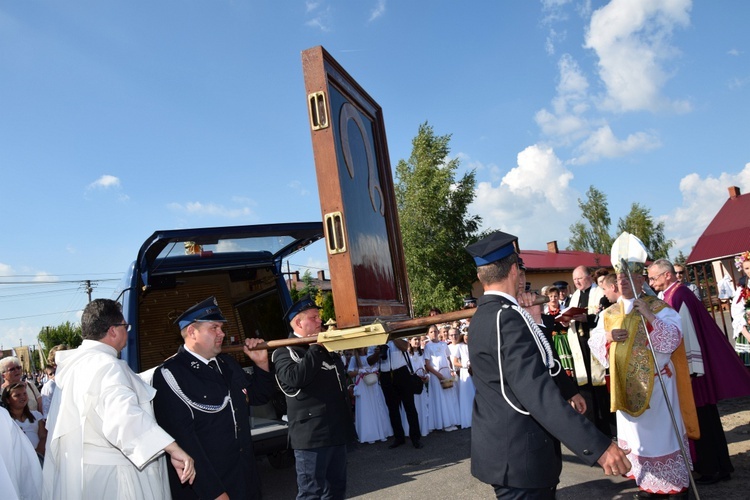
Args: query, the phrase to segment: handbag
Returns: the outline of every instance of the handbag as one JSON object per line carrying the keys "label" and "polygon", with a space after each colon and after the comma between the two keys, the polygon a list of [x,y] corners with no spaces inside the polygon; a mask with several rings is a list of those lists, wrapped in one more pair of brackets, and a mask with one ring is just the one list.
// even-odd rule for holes
{"label": "handbag", "polygon": [[419,375],[415,374],[412,366],[411,361],[407,353],[402,351],[402,353],[406,360],[409,373],[407,380],[407,387],[410,393],[414,395],[418,395],[422,393],[424,388],[424,383]]}
{"label": "handbag", "polygon": [[378,383],[378,374],[376,373],[370,372],[363,375],[362,379],[366,385],[370,386],[374,385]]}

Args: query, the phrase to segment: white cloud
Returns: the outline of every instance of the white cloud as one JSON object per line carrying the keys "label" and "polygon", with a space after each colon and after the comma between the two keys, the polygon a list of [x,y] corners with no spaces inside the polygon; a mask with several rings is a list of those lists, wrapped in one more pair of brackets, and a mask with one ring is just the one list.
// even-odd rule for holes
{"label": "white cloud", "polygon": [[742,52],[737,49],[733,48],[734,49],[730,49],[727,53],[732,56],[739,56],[741,53]]}
{"label": "white cloud", "polygon": [[565,21],[568,17],[564,7],[572,1],[570,0],[541,0],[543,17],[542,24],[551,24],[557,22]]}
{"label": "white cloud", "polygon": [[34,277],[31,281],[38,282],[42,282],[59,281],[59,277],[48,274],[50,273],[44,272],[37,272]]}
{"label": "white cloud", "polygon": [[750,163],[747,163],[741,171],[735,174],[723,172],[716,177],[710,176],[702,178],[696,173],[689,174],[681,179],[679,187],[682,195],[682,205],[674,210],[664,218],[665,222],[665,232],[667,237],[675,240],[674,255],[681,249],[685,255],[689,254],[692,247],[725,202],[728,198],[728,188],[732,186],[738,186],[742,193],[750,193]]}
{"label": "white cloud", "polygon": [[653,133],[639,132],[628,135],[627,139],[621,140],[617,139],[611,129],[608,125],[604,125],[594,132],[575,149],[579,156],[572,160],[571,163],[582,164],[598,160],[604,158],[613,158],[622,157],[640,151],[645,151],[657,148],[661,145],[659,139]]}
{"label": "white cloud", "polygon": [[88,189],[104,189],[115,188],[120,187],[121,183],[119,178],[114,176],[105,174],[95,181],[88,185]]}
{"label": "white cloud", "polygon": [[677,50],[669,44],[671,35],[676,27],[689,26],[690,0],[671,0],[667,2],[656,2],[652,0],[614,0],[594,12],[585,39],[585,47],[595,51],[599,59],[599,75],[607,90],[601,101],[602,108],[618,112],[643,110],[654,111],[669,110],[677,112],[689,112],[690,104],[686,101],[671,101],[660,94],[671,74],[663,65],[677,56]]}
{"label": "white cloud", "polygon": [[305,5],[306,7],[306,13],[313,16],[305,22],[305,25],[314,28],[316,28],[323,32],[327,32],[331,31],[332,17],[330,5],[322,6],[321,2],[307,1]]}
{"label": "white cloud", "polygon": [[587,93],[589,86],[588,81],[578,64],[569,54],[564,54],[558,62],[559,78],[556,90],[556,95],[552,101],[552,111],[545,109],[538,111],[535,116],[535,121],[545,135],[551,138],[555,144],[568,145],[573,141],[579,140],[587,134],[590,128],[589,120],[583,115],[590,109]]}
{"label": "white cloud", "polygon": [[735,90],[740,89],[749,84],[750,84],[750,77],[738,78],[740,77],[735,77],[730,80],[728,86],[730,90]]}
{"label": "white cloud", "polygon": [[578,196],[569,184],[574,175],[564,165],[551,148],[533,145],[518,154],[517,161],[518,165],[505,175],[499,185],[495,186],[490,182],[480,182],[477,187],[475,200],[470,208],[471,213],[475,213],[483,217],[484,227],[504,230],[519,236],[523,248],[543,248],[547,238],[567,238],[569,225],[574,221],[576,211],[572,209],[572,202]]}
{"label": "white cloud", "polygon": [[386,8],[386,0],[378,0],[376,5],[371,12],[369,17],[368,22],[371,22],[379,18],[385,14]]}
{"label": "white cloud", "polygon": [[[14,270],[10,265],[6,264],[0,263],[0,277],[16,277],[18,281],[39,282],[59,281],[59,277],[50,274],[44,271],[36,271],[26,268],[19,270]],[[33,275],[30,280],[29,277],[30,275]]]}
{"label": "white cloud", "polygon": [[88,197],[90,192],[97,191],[109,191],[111,190],[116,192],[118,201],[122,202],[126,202],[130,199],[128,195],[120,191],[121,189],[121,182],[118,177],[106,174],[89,184],[86,188],[85,196]]}
{"label": "white cloud", "polygon": [[168,205],[168,208],[173,211],[185,213],[189,215],[210,216],[229,218],[251,217],[255,215],[252,209],[247,206],[241,206],[232,208],[212,203],[192,202],[181,203],[173,202]]}
{"label": "white cloud", "polygon": [[552,28],[550,28],[547,36],[545,42],[545,50],[548,55],[553,55],[556,51],[556,45],[563,41],[567,38],[567,32],[563,30],[559,32]]}
{"label": "white cloud", "polygon": [[479,172],[486,172],[491,181],[500,182],[505,173],[501,171],[500,167],[493,163],[486,164],[472,159],[468,154],[460,152],[456,154],[456,159],[460,161],[461,168],[464,172],[468,172],[472,170]]}
{"label": "white cloud", "polygon": [[3,329],[3,333],[0,336],[0,344],[4,350],[19,346],[19,339],[23,341],[23,345],[29,345],[36,344],[37,340],[36,339],[39,332],[39,328],[30,325],[25,322],[20,322],[20,324]]}
{"label": "white cloud", "polygon": [[310,192],[306,185],[301,182],[297,180],[295,180],[286,185],[288,188],[296,192],[298,195],[303,196],[310,194]]}

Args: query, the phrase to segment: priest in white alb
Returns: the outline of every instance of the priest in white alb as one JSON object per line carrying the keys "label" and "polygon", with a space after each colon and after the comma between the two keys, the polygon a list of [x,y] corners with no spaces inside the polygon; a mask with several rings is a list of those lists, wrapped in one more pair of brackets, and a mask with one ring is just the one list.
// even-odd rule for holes
{"label": "priest in white alb", "polygon": [[[653,296],[642,296],[644,262],[647,256],[643,242],[626,232],[615,241],[612,251],[612,263],[617,273],[617,281],[621,291],[619,300],[603,312],[596,328],[591,332],[590,345],[592,354],[610,369],[611,385],[611,410],[616,411],[619,447],[632,449],[628,457],[633,467],[627,475],[635,480],[639,488],[638,497],[653,498],[673,495],[669,498],[687,497],[691,464],[686,464],[681,449],[680,440],[687,449],[688,438],[698,436],[698,425],[678,313],[664,302]],[[665,397],[669,398],[677,426],[675,431]],[[666,390],[662,390],[655,367],[660,371]],[[656,364],[649,345],[649,338],[656,356]],[[621,258],[625,259],[628,269],[624,268]]]}
{"label": "priest in white alb", "polygon": [[125,322],[119,304],[109,299],[96,299],[85,307],[81,322],[83,344],[77,349],[57,352],[56,388],[47,422],[48,438],[43,473],[43,499],[98,499],[112,498],[135,499],[170,499],[170,492],[165,467],[164,452],[170,453],[171,461],[182,481],[193,482],[195,475],[194,462],[155,421],[151,404],[155,391],[130,369],[124,360],[118,359],[119,352],[126,346],[129,327]]}

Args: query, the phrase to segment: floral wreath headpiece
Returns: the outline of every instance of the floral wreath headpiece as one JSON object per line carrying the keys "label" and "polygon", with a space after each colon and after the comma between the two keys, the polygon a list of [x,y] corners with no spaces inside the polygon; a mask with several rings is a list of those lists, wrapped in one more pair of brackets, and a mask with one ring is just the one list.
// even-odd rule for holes
{"label": "floral wreath headpiece", "polygon": [[742,264],[746,261],[750,260],[750,251],[747,251],[735,257],[735,265],[738,270],[738,271],[742,272]]}

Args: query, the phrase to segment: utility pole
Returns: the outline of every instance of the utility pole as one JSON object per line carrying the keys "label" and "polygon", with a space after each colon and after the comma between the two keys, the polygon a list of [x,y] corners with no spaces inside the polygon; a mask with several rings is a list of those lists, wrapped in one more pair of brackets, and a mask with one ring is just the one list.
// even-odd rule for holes
{"label": "utility pole", "polygon": [[93,289],[91,285],[91,281],[90,280],[86,280],[85,283],[86,283],[86,287],[85,289],[87,293],[88,297],[88,302],[90,303],[92,300],[92,293]]}

